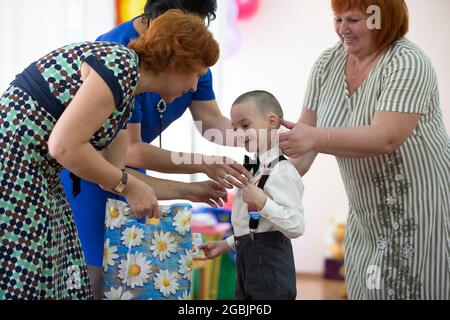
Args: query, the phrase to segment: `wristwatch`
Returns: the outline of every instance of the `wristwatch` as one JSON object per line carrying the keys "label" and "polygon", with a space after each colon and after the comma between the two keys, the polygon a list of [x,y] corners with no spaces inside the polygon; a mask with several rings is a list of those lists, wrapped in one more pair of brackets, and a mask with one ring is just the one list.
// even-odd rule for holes
{"label": "wristwatch", "polygon": [[119,194],[121,194],[124,190],[127,185],[128,175],[127,171],[125,169],[121,169],[122,173],[122,177],[120,181],[117,186],[113,188],[113,191]]}

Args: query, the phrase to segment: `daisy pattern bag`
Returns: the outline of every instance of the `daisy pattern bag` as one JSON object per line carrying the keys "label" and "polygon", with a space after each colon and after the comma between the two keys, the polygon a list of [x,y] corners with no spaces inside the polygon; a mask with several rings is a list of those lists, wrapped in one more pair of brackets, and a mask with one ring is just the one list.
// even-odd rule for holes
{"label": "daisy pattern bag", "polygon": [[138,219],[134,217],[126,203],[118,200],[108,199],[105,217],[105,236],[103,266],[104,276],[103,280],[104,300],[150,300],[169,299],[188,300],[190,296],[192,273],[192,243],[190,225],[192,213],[192,207],[188,204],[176,204],[168,206],[160,206],[161,219]]}

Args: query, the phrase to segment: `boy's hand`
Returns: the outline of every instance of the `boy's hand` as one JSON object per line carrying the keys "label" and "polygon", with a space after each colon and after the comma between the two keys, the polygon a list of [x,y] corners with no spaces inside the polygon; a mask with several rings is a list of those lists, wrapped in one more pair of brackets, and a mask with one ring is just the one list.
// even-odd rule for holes
{"label": "boy's hand", "polygon": [[198,246],[198,248],[204,251],[205,255],[203,256],[194,256],[193,259],[196,260],[202,260],[211,259],[215,258],[225,252],[231,251],[231,248],[230,248],[225,240],[220,240],[222,241],[212,241]]}
{"label": "boy's hand", "polygon": [[267,196],[264,192],[263,190],[252,184],[247,185],[241,189],[242,193],[243,201],[247,203],[249,210],[254,211],[255,209],[258,210],[262,210],[264,207],[267,200]]}

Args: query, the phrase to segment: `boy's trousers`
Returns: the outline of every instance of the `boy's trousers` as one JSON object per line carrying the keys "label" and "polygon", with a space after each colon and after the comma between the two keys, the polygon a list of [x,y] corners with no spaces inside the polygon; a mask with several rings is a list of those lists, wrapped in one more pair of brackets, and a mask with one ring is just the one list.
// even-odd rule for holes
{"label": "boy's trousers", "polygon": [[235,299],[240,300],[295,300],[296,296],[296,276],[291,240],[276,230],[275,232],[256,233],[254,240],[250,239],[249,235],[235,237],[235,242],[237,254],[237,276],[235,290]]}

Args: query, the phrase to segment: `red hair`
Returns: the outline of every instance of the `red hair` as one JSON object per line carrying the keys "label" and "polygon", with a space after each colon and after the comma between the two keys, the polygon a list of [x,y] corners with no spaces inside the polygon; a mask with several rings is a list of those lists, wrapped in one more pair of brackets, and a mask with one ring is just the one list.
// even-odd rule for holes
{"label": "red hair", "polygon": [[207,28],[203,20],[197,16],[172,9],[163,14],[151,22],[149,27],[145,34],[129,43],[129,47],[137,52],[140,56],[144,68],[158,74],[168,69],[175,72],[186,73],[194,72],[200,69],[210,67],[216,63],[219,57],[219,46]]}
{"label": "red hair", "polygon": [[407,6],[404,0],[331,0],[333,10],[335,14],[340,14],[346,11],[357,9],[366,14],[369,6],[374,5],[378,6],[380,8],[381,20],[381,29],[376,29],[372,30],[375,34],[375,40],[377,49],[381,50],[389,46],[399,39],[405,36],[409,28],[409,19]]}

